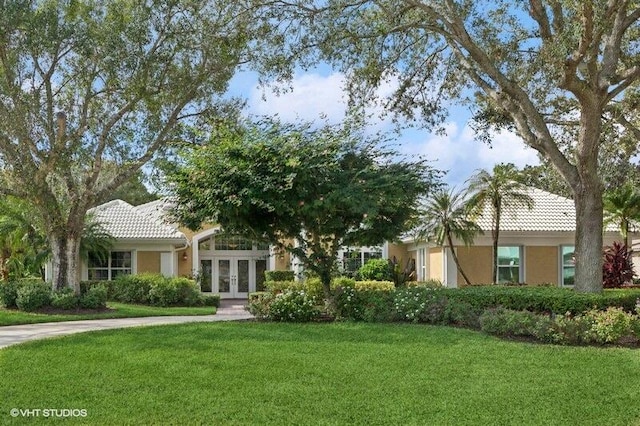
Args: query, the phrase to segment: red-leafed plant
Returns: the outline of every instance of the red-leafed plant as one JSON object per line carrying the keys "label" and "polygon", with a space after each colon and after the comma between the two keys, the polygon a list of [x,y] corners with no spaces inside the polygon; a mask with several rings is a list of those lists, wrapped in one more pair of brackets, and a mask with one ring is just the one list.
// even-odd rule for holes
{"label": "red-leafed plant", "polygon": [[626,284],[632,283],[634,275],[632,260],[632,252],[623,244],[615,241],[612,246],[605,248],[604,252],[603,267],[603,288],[618,288]]}

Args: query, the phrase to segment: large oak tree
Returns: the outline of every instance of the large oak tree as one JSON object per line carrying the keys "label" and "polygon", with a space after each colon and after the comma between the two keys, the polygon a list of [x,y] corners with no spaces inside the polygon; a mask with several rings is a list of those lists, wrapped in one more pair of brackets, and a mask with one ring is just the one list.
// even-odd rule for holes
{"label": "large oak tree", "polygon": [[[354,106],[369,100],[377,87],[385,81],[397,82],[397,89],[388,100],[387,107],[427,125],[436,125],[444,119],[449,100],[467,101],[487,124],[510,125],[524,141],[550,162],[571,188],[576,209],[576,291],[601,292],[603,189],[597,163],[604,129],[616,125],[637,137],[640,133],[633,125],[640,77],[639,33],[640,3],[631,0],[585,1],[555,0],[437,0],[327,0],[320,2],[302,1],[282,2],[279,10],[299,24],[300,32],[292,36],[292,54],[308,64],[322,58],[338,65],[346,72]],[[563,149],[566,134],[576,134],[569,142],[572,149]]]}
{"label": "large oak tree", "polygon": [[251,1],[130,0],[18,0],[0,2],[0,161],[2,168],[0,191],[28,200],[42,219],[52,253],[54,287],[70,286],[79,291],[79,243],[87,210],[137,174],[142,166],[160,153],[174,140],[184,138],[186,128],[198,125],[201,130],[210,117],[226,109],[229,103],[220,99],[239,64],[247,63],[270,40],[265,35],[271,23],[257,18]]}

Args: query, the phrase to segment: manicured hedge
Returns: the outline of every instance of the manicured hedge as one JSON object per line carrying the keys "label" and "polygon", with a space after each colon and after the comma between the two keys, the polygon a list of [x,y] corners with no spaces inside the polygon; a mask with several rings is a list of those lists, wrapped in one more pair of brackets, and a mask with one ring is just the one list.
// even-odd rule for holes
{"label": "manicured hedge", "polygon": [[159,274],[138,274],[136,275],[122,275],[111,281],[86,281],[81,283],[81,293],[85,293],[96,286],[105,286],[108,300],[136,304],[144,304],[156,306],[219,306],[220,299],[219,295],[203,295],[195,281],[184,277],[165,277]]}
{"label": "manicured hedge", "polygon": [[294,271],[288,270],[270,270],[265,272],[265,281],[295,281],[295,275]]}
{"label": "manicured hedge", "polygon": [[434,290],[442,292],[445,297],[450,299],[464,302],[480,310],[501,306],[507,309],[516,310],[527,310],[532,312],[562,314],[567,313],[578,314],[594,308],[603,309],[612,306],[620,307],[629,312],[635,311],[636,302],[640,297],[640,290],[634,289],[618,289],[606,290],[601,294],[590,294],[578,293],[573,290],[554,287],[512,286],[473,286],[456,289],[449,289],[445,288]]}

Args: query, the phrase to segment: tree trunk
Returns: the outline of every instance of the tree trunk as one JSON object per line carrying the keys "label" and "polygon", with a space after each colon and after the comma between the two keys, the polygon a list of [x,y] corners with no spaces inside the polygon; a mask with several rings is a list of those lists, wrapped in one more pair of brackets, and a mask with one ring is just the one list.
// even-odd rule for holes
{"label": "tree trunk", "polygon": [[494,206],[495,211],[494,224],[494,229],[492,230],[493,242],[493,259],[492,278],[493,284],[498,283],[498,248],[500,227],[501,211],[499,206]]}
{"label": "tree trunk", "polygon": [[[454,248],[452,240],[451,235],[448,231],[446,234],[450,250],[458,271],[461,274],[465,281],[468,286],[472,285],[469,279],[463,270],[460,264]],[[445,273],[446,275],[446,270]]]}
{"label": "tree trunk", "polygon": [[52,256],[52,286],[53,290],[59,290],[65,287],[73,288],[76,295],[80,295],[80,234],[78,233],[59,235],[52,235],[50,243]]}
{"label": "tree trunk", "polygon": [[603,228],[603,211],[602,192],[596,188],[588,187],[580,191],[574,192],[574,198],[576,211],[575,262],[575,290],[579,292],[598,293],[602,291],[602,260],[603,238],[602,232]]}

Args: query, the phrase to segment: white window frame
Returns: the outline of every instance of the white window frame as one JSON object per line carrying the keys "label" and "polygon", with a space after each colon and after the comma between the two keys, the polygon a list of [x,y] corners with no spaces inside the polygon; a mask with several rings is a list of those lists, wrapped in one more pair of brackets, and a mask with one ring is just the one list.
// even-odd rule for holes
{"label": "white window frame", "polygon": [[[129,271],[129,274],[132,275],[136,273],[136,256],[134,250],[110,250],[108,258],[106,267],[91,267],[89,261],[87,261],[87,277],[89,278],[92,270],[107,270],[107,279],[92,279],[98,281],[111,281],[113,278],[113,271]],[[130,259],[131,265],[129,268],[119,267],[112,267],[112,257],[113,253],[130,253]]]}
{"label": "white window frame", "polygon": [[[564,257],[563,248],[573,248],[573,253],[575,253],[575,245],[569,244],[560,245],[559,250],[559,287],[573,288],[575,284],[565,284],[565,275],[564,277],[565,266],[570,266],[564,263]],[[571,265],[574,269],[574,278],[575,276],[575,264]]]}
{"label": "white window frame", "polygon": [[[518,282],[513,284],[519,284],[524,282],[524,253],[523,246],[519,245],[498,245],[498,252],[500,248],[518,248],[518,258],[519,262],[518,267]],[[510,265],[502,265],[502,266],[498,264],[497,271],[497,275],[496,279],[497,281],[500,275],[500,268],[510,268],[515,267]],[[509,284],[512,282],[501,282],[505,284]]]}

